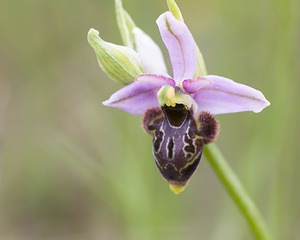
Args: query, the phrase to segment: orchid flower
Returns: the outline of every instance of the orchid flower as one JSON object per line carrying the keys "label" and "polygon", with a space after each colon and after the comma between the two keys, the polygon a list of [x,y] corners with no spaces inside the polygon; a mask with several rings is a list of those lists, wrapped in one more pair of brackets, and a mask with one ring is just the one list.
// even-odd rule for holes
{"label": "orchid flower", "polygon": [[137,76],[134,82],[121,89],[112,95],[109,100],[103,102],[104,105],[121,109],[132,114],[143,114],[147,109],[160,106],[157,95],[158,91],[164,86],[177,86],[182,90],[184,94],[188,94],[194,101],[196,112],[207,111],[213,114],[221,114],[248,111],[259,112],[270,104],[261,92],[255,89],[245,85],[237,83],[227,78],[214,75],[193,78],[196,71],[197,54],[196,47],[194,40],[188,28],[183,21],[178,20],[171,12],[164,12],[157,20],[157,24],[159,28],[161,36],[168,50],[170,57],[173,70],[173,78],[167,75],[149,74],[144,74]]}
{"label": "orchid flower", "polygon": [[[157,167],[162,175],[168,182],[172,190],[176,193],[182,192],[198,165],[202,154],[203,146],[214,141],[218,133],[218,123],[212,115],[248,111],[259,112],[270,104],[261,92],[255,89],[221,76],[213,75],[197,76],[197,66],[199,57],[194,39],[188,28],[182,19],[178,19],[172,12],[167,11],[159,16],[156,22],[158,26],[162,39],[168,51],[173,71],[173,78],[165,72],[150,72],[152,51],[144,51],[145,55],[139,55],[143,67],[143,62],[147,62],[147,73],[140,74],[135,77],[134,81],[117,91],[107,100],[102,103],[107,106],[117,108],[132,114],[144,114],[143,121],[143,126],[147,133],[153,135],[153,153]],[[157,61],[152,59],[154,69],[157,69]],[[164,65],[164,61],[160,59],[159,64]],[[147,46],[144,45],[139,54]],[[166,69],[165,65],[158,69]]]}

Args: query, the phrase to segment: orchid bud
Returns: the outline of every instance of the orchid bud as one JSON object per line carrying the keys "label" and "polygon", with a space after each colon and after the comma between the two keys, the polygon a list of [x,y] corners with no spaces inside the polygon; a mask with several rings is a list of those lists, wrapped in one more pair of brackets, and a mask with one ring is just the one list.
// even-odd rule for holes
{"label": "orchid bud", "polygon": [[119,82],[123,84],[128,84],[132,82],[137,76],[143,73],[143,69],[138,56],[136,52],[132,49],[128,47],[117,45],[103,41],[99,36],[99,32],[95,29],[91,29],[88,33],[88,41],[91,46],[94,50],[96,54],[99,64],[101,68],[106,74],[109,77],[113,80]]}

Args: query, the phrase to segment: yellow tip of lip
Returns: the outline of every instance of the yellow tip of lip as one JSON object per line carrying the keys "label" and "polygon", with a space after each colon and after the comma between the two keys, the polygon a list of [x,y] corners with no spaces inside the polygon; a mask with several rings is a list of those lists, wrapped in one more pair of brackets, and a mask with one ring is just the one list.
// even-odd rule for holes
{"label": "yellow tip of lip", "polygon": [[170,184],[170,186],[169,184],[170,188],[175,194],[179,194],[184,191],[184,190],[186,186],[178,186]]}

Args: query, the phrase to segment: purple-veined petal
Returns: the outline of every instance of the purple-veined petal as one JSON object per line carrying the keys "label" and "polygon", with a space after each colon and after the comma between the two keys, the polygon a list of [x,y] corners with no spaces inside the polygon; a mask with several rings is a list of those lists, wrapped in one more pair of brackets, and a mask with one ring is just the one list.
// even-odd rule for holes
{"label": "purple-veined petal", "polygon": [[192,79],[186,79],[182,82],[182,86],[185,91],[190,94],[196,93],[198,91],[202,88],[208,85],[213,83],[212,81],[202,77],[198,77],[200,78]]}
{"label": "purple-veined petal", "polygon": [[158,74],[167,73],[167,69],[165,64],[161,50],[151,38],[139,28],[135,27],[132,32],[134,38],[135,46],[137,52],[142,64],[144,71],[144,73],[153,73]]}
{"label": "purple-veined petal", "polygon": [[235,82],[229,79],[219,76],[209,75],[203,77],[214,82],[200,89],[197,93],[193,94],[194,99],[198,105],[198,111],[207,111],[213,114],[219,114],[239,112],[252,111],[256,113],[262,111],[266,107],[270,105],[269,101],[267,100],[261,92],[251,87],[241,84]]}
{"label": "purple-veined petal", "polygon": [[166,12],[159,16],[156,22],[159,28],[161,36],[168,50],[170,57],[173,70],[174,79],[178,82],[180,80],[192,78],[196,70],[197,57],[196,46],[193,37],[190,32],[188,28],[183,21],[177,20],[171,12]]}
{"label": "purple-veined petal", "polygon": [[148,109],[154,107],[159,107],[159,105],[157,97],[157,93],[160,88],[164,85],[169,85],[174,86],[175,84],[174,79],[170,78],[164,76],[152,74],[145,74],[137,77],[134,82],[122,88],[116,92],[107,100],[103,102],[104,105],[117,108],[132,114],[140,114],[144,113]]}

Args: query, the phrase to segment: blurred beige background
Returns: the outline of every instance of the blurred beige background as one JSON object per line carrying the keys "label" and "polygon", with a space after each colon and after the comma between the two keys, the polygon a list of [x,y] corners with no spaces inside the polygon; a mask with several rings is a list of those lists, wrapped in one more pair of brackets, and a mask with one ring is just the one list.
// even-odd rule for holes
{"label": "blurred beige background", "polygon": [[[98,66],[95,56],[85,37],[90,27],[98,29],[104,40],[120,44],[121,40],[118,31],[114,14],[114,0],[61,1],[31,0],[24,1],[2,0],[0,4],[0,219],[0,239],[26,240],[45,239],[101,239],[186,240],[201,239],[230,240],[251,239],[251,235],[241,215],[204,159],[184,193],[178,196],[172,193],[156,169],[151,152],[151,138],[141,130],[140,116],[131,116],[126,113],[102,106],[101,102],[121,86],[107,79]],[[246,113],[217,116],[221,124],[221,133],[217,143],[263,214],[276,239],[297,239],[300,224],[299,159],[299,114],[300,14],[300,2],[296,0],[263,0],[243,1],[233,0],[189,1],[177,0],[187,23],[203,53],[209,73],[228,77],[261,90],[272,104],[260,114]],[[148,33],[162,48],[165,54],[165,60],[169,61],[155,23],[156,18],[168,8],[164,0],[123,0],[123,4],[138,26]]]}

